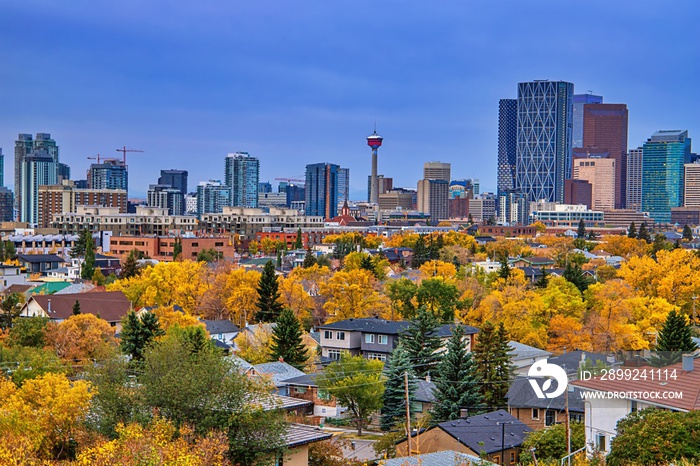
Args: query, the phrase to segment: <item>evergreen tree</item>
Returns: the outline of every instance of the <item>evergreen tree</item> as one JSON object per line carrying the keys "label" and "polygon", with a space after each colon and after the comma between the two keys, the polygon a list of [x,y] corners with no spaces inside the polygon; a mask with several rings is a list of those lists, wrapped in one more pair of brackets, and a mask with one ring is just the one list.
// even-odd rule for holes
{"label": "evergreen tree", "polygon": [[304,268],[309,268],[314,266],[317,262],[309,244],[307,247],[305,258],[302,264],[303,269]]}
{"label": "evergreen tree", "polygon": [[655,259],[658,252],[664,250],[669,250],[673,249],[673,245],[669,242],[663,234],[657,234],[654,236],[654,240],[652,244],[652,248],[650,253],[651,257]]}
{"label": "evergreen tree", "polygon": [[565,269],[563,273],[563,277],[568,281],[573,284],[583,293],[588,287],[590,283],[589,279],[585,275],[579,264],[572,261],[567,263]]}
{"label": "evergreen tree", "polygon": [[129,278],[138,275],[138,262],[137,264],[139,254],[137,250],[132,250],[127,257],[122,265],[122,267],[119,276],[120,279]]}
{"label": "evergreen tree", "polygon": [[302,232],[300,227],[297,232],[296,240],[295,241],[294,245],[294,249],[303,249]]}
{"label": "evergreen tree", "polygon": [[302,330],[300,322],[291,309],[284,309],[277,319],[275,328],[273,329],[272,340],[270,347],[271,355],[274,360],[281,358],[287,363],[301,370],[309,358],[308,350],[303,343],[302,338]]}
{"label": "evergreen tree", "polygon": [[100,267],[96,267],[94,272],[92,278],[93,283],[98,286],[104,286],[106,282],[106,278],[102,272]]}
{"label": "evergreen tree", "polygon": [[437,423],[460,418],[460,409],[469,409],[470,416],[483,405],[483,400],[479,386],[479,381],[472,355],[466,349],[464,342],[464,330],[462,326],[454,326],[452,330],[452,335],[447,344],[447,351],[437,369],[435,380],[435,387],[434,395],[436,400],[432,409],[433,421]]}
{"label": "evergreen tree", "polygon": [[626,235],[630,238],[637,238],[637,231],[636,227],[635,222],[632,222],[629,227],[628,230],[628,235]]}
{"label": "evergreen tree", "polygon": [[436,315],[426,310],[424,306],[418,309],[415,317],[409,321],[409,325],[401,334],[400,338],[406,351],[414,365],[414,371],[417,377],[423,378],[435,368],[439,360],[439,355],[437,351],[441,346],[441,342],[437,331],[440,326],[440,323]]}
{"label": "evergreen tree", "polygon": [[72,313],[73,315],[77,315],[81,314],[81,307],[79,302],[76,298],[76,300],[72,308]]}
{"label": "evergreen tree", "polygon": [[639,229],[637,236],[638,239],[643,240],[648,244],[652,243],[652,239],[646,225],[646,222],[643,222]]}
{"label": "evergreen tree", "polygon": [[8,240],[5,244],[5,260],[16,260],[17,258],[17,254],[14,242]]}
{"label": "evergreen tree", "polygon": [[535,287],[542,289],[547,287],[548,285],[548,280],[547,278],[549,274],[543,266],[541,269],[541,275],[538,279],[534,284]]}
{"label": "evergreen tree", "polygon": [[694,239],[692,230],[690,226],[686,224],[683,229],[683,239],[688,241],[692,241]]}
{"label": "evergreen tree", "polygon": [[84,231],[84,241],[85,247],[84,258],[81,269],[81,278],[87,280],[92,280],[93,275],[95,271],[95,247],[92,236],[87,227]]}
{"label": "evergreen tree", "polygon": [[385,367],[384,374],[386,378],[385,387],[381,412],[380,426],[382,430],[387,431],[391,429],[398,423],[406,423],[405,373],[408,373],[409,388],[408,386],[409,403],[414,399],[417,384],[413,370],[413,363],[408,353],[401,342],[400,342],[392,353]]}
{"label": "evergreen tree", "polygon": [[584,239],[586,238],[587,234],[587,232],[584,220],[581,218],[578,224],[577,234],[577,238]]}
{"label": "evergreen tree", "polygon": [[369,254],[363,256],[360,262],[360,268],[366,270],[370,272],[376,277],[377,273],[374,262],[372,258]]}
{"label": "evergreen tree", "polygon": [[277,279],[273,262],[269,259],[264,268],[261,277],[259,281],[257,290],[258,294],[258,300],[256,304],[258,310],[255,317],[258,322],[272,322],[282,313],[282,305],[280,301],[279,285]]}
{"label": "evergreen tree", "polygon": [[179,237],[176,237],[175,240],[173,247],[173,261],[177,260],[182,253],[182,245],[181,241]]}
{"label": "evergreen tree", "polygon": [[6,260],[5,253],[5,246],[6,242],[4,241],[0,241],[0,262],[4,262]]}
{"label": "evergreen tree", "polygon": [[453,256],[452,263],[455,267],[455,268],[459,273],[461,266],[461,264],[457,256]]}
{"label": "evergreen tree", "polygon": [[668,315],[666,320],[658,336],[658,342],[655,349],[657,355],[652,360],[655,365],[667,365],[676,363],[681,361],[682,353],[691,353],[697,349],[697,345],[692,339],[692,327],[685,315],[680,314],[673,309]]}
{"label": "evergreen tree", "polygon": [[70,252],[70,256],[74,258],[84,256],[86,249],[86,234],[89,230],[86,228],[78,234],[78,239],[74,242]]}
{"label": "evergreen tree", "polygon": [[425,263],[428,259],[429,255],[429,251],[426,245],[424,235],[419,235],[413,248],[413,255],[411,263],[411,268],[418,268]]}
{"label": "evergreen tree", "polygon": [[511,268],[509,265],[508,260],[508,256],[505,254],[501,256],[500,263],[501,265],[498,272],[498,276],[506,281],[509,277],[511,272]]}
{"label": "evergreen tree", "polygon": [[160,327],[157,317],[152,313],[146,313],[141,320],[134,311],[130,311],[122,322],[122,329],[120,337],[120,348],[123,353],[131,356],[132,360],[137,361],[142,361],[146,350],[156,337],[164,335],[164,331]]}
{"label": "evergreen tree", "polygon": [[487,321],[482,327],[473,350],[473,357],[476,368],[476,373],[480,380],[480,387],[485,406],[490,410],[506,407],[506,395],[513,377],[513,371],[508,353],[513,350],[509,347],[509,336],[502,322],[496,329],[491,322]]}

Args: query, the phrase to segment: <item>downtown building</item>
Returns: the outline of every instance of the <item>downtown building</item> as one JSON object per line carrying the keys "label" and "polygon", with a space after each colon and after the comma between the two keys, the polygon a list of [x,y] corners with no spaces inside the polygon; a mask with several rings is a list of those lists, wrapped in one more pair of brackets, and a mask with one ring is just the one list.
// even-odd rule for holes
{"label": "downtown building", "polygon": [[[36,208],[36,204],[27,208],[23,207],[25,196],[29,194],[33,196],[32,202],[36,202],[37,189],[40,184],[55,184],[58,179],[59,161],[59,147],[49,133],[37,133],[34,139],[31,134],[20,133],[15,143],[14,152],[14,185],[15,195],[14,200],[18,215],[20,221],[27,221],[22,219],[22,214],[26,219],[28,214]],[[35,183],[42,180],[30,180],[25,176],[23,179],[23,171],[32,167],[25,165],[26,158],[35,153],[43,156],[45,162],[49,162],[46,157],[50,158],[53,163],[51,166],[55,172],[53,175],[47,174],[45,178],[53,180],[51,183]],[[32,187],[30,193],[23,189],[23,180],[27,188],[31,185]]]}
{"label": "downtown building", "polygon": [[544,81],[518,83],[516,169],[516,179],[515,188],[523,193],[529,201],[564,202],[565,180],[571,178],[573,84],[561,81]]}
{"label": "downtown building", "polygon": [[86,228],[93,232],[111,231],[114,236],[139,236],[146,235],[167,236],[171,234],[180,234],[197,231],[197,217],[169,215],[168,209],[144,206],[136,206],[136,213],[121,213],[117,207],[76,206],[76,212],[53,215],[50,227],[58,229],[60,234],[78,234]]}
{"label": "downtown building", "polygon": [[258,206],[259,162],[257,158],[251,156],[246,152],[237,152],[226,155],[225,164],[225,185],[231,189],[231,206],[250,207],[254,208]]}
{"label": "downtown building", "polygon": [[307,216],[315,217],[320,216],[326,219],[330,219],[336,216],[338,209],[338,179],[340,167],[339,165],[328,163],[307,164],[305,179],[305,212]]}
{"label": "downtown building", "polygon": [[573,96],[572,115],[572,148],[581,148],[586,147],[584,144],[584,129],[585,125],[584,118],[584,109],[587,104],[603,104],[603,97],[601,96],[590,94],[576,94]]}
{"label": "downtown building", "polygon": [[683,206],[684,174],[685,164],[690,162],[691,142],[687,130],[661,130],[653,134],[643,146],[642,185],[642,208],[656,223],[669,223],[671,219],[671,208]]}
{"label": "downtown building", "polygon": [[57,163],[55,158],[47,153],[45,149],[39,149],[23,157],[20,165],[19,188],[17,191],[20,205],[19,216],[19,221],[35,225],[39,225],[39,187],[45,185],[54,185],[58,183],[57,174]]}
{"label": "downtown building", "polygon": [[159,184],[155,185],[150,185],[147,194],[147,206],[154,207],[166,208],[171,215],[184,215],[186,210],[184,195],[180,190],[168,184]]}
{"label": "downtown building", "polygon": [[175,169],[160,170],[160,175],[157,185],[169,186],[178,190],[184,195],[188,193],[188,171]]}
{"label": "downtown building", "polygon": [[255,240],[257,234],[266,230],[274,229],[296,233],[299,228],[306,229],[324,229],[324,217],[300,214],[297,210],[271,207],[267,209],[258,208],[224,207],[221,213],[206,213],[201,216],[199,226],[200,232],[206,234],[226,234],[237,235],[243,241]]}
{"label": "downtown building", "polygon": [[573,160],[573,180],[581,180],[585,181],[591,185],[591,203],[588,205],[595,210],[610,210],[615,208],[615,202],[617,189],[616,178],[616,160],[613,158],[589,155],[581,158],[575,157]]}
{"label": "downtown building", "polygon": [[511,192],[515,189],[516,173],[517,147],[517,135],[518,99],[500,99],[499,104],[498,139],[497,176],[497,195],[501,204],[500,197],[507,191]]}
{"label": "downtown building", "polygon": [[[199,218],[206,213],[221,213],[225,207],[231,206],[232,196],[232,188],[223,184],[218,180],[201,181],[197,187],[196,200],[197,206],[196,211]],[[256,198],[257,200],[257,191]]]}
{"label": "downtown building", "polygon": [[90,189],[112,189],[123,190],[128,193],[128,172],[127,167],[121,159],[106,159],[99,163],[90,165],[87,174],[87,184]]}
{"label": "downtown building", "polygon": [[635,149],[630,149],[627,156],[626,185],[626,194],[627,208],[638,212],[642,212],[642,193],[643,189],[642,182],[643,152],[643,147]]}
{"label": "downtown building", "polygon": [[76,189],[74,182],[70,180],[65,180],[59,185],[43,185],[38,188],[38,226],[44,228],[50,228],[53,217],[57,215],[77,212],[78,206],[110,207],[118,209],[118,213],[127,213],[127,192],[123,190],[95,189]]}
{"label": "downtown building", "polygon": [[417,190],[417,210],[429,215],[431,220],[431,224],[436,225],[439,221],[449,219],[449,187],[451,176],[451,164],[436,161],[424,163],[424,170],[423,179],[418,181]]}

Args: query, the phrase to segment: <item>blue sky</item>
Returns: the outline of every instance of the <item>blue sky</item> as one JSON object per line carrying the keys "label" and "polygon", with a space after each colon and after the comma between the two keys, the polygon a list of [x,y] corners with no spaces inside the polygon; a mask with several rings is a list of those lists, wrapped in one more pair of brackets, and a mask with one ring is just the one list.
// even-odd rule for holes
{"label": "blue sky", "polygon": [[149,183],[155,183],[161,168],[188,169],[191,189],[199,180],[223,178],[225,153],[242,150],[261,159],[261,181],[303,175],[306,163],[329,161],[351,168],[351,198],[365,198],[371,156],[365,140],[375,124],[385,140],[379,155],[379,172],[393,177],[397,186],[415,187],[425,161],[451,162],[453,178],[472,177],[480,178],[483,190],[495,190],[498,98],[515,98],[517,82],[538,79],[573,81],[577,94],[591,90],[611,103],[627,103],[630,113],[629,147],[638,146],[657,129],[687,129],[700,145],[700,22],[700,1],[620,1],[373,1],[359,0],[305,1],[174,1],[0,0],[0,145],[5,155],[5,183],[11,184],[14,139],[18,133],[50,132],[60,145],[62,161],[72,166],[73,178],[82,178],[92,155],[114,156],[122,144],[146,151],[129,158],[130,193],[143,196]]}

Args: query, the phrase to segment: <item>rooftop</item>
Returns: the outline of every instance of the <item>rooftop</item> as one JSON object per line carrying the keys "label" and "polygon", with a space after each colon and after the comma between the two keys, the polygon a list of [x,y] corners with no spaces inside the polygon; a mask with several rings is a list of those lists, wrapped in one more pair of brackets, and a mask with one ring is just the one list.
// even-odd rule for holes
{"label": "rooftop", "polygon": [[[461,419],[440,423],[436,426],[441,429],[461,443],[468,447],[475,452],[489,454],[521,445],[526,435],[532,429],[504,410],[499,410],[493,412],[469,417],[465,419]],[[503,423],[508,423],[505,427],[505,438],[502,445]]]}
{"label": "rooftop", "polygon": [[276,387],[285,385],[283,381],[295,377],[303,376],[305,373],[299,370],[285,362],[279,361],[272,362],[253,365],[255,372],[260,375],[269,377]]}
{"label": "rooftop", "polygon": [[379,461],[379,466],[460,466],[472,464],[476,464],[486,466],[494,464],[478,457],[450,450],[436,452],[416,455],[409,457],[402,457],[384,460]]}
{"label": "rooftop", "polygon": [[[528,378],[522,377],[518,377],[512,383],[507,394],[508,406],[518,408],[529,408],[550,409],[560,411],[565,410],[565,398],[564,394],[552,399],[547,398],[543,399],[537,397],[533,390]],[[569,411],[574,412],[584,413],[584,404],[580,388],[574,388],[574,391],[568,393],[569,401]],[[556,380],[552,384],[556,387]]]}
{"label": "rooftop", "polygon": [[285,436],[286,443],[288,448],[296,447],[311,443],[329,439],[332,437],[332,434],[323,431],[317,427],[292,423],[288,427]]}

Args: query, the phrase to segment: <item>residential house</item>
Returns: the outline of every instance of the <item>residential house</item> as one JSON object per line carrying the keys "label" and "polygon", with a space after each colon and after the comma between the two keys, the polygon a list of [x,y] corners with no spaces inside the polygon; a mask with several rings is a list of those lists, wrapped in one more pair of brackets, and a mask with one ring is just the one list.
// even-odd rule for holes
{"label": "residential house", "polygon": [[51,270],[58,268],[68,262],[60,256],[53,254],[18,254],[18,260],[20,264],[28,273],[37,274],[45,274]]}
{"label": "residential house", "polygon": [[274,386],[274,393],[278,395],[288,396],[289,394],[287,383],[283,382],[286,380],[295,377],[303,376],[305,373],[287,363],[282,361],[271,362],[253,365],[252,375],[269,380]]}
{"label": "residential house", "polygon": [[[493,412],[440,423],[420,433],[414,433],[411,437],[411,453],[421,454],[445,451],[454,451],[467,454],[475,457],[482,457],[497,464],[505,464],[514,465],[519,462],[521,447],[526,435],[532,429],[508,413],[504,409]],[[397,456],[407,456],[408,450],[408,438],[396,444]]]}
{"label": "residential house", "polygon": [[379,466],[465,466],[470,465],[489,466],[494,464],[479,457],[450,450],[436,452],[416,455],[409,457],[403,457],[381,460],[378,463]]}
{"label": "residential house", "polygon": [[51,295],[63,290],[71,285],[71,283],[63,281],[59,281],[57,282],[46,282],[33,288],[29,293],[31,297],[31,295]]}
{"label": "residential house", "polygon": [[509,262],[510,266],[519,268],[522,267],[526,267],[543,268],[547,269],[551,268],[555,265],[555,261],[549,257],[537,256],[530,257],[518,257],[514,259],[510,259]]}
{"label": "residential house", "polygon": [[38,295],[31,296],[21,309],[20,316],[25,317],[46,317],[55,322],[61,322],[69,318],[73,313],[73,307],[77,301],[80,305],[80,312],[85,314],[90,313],[98,316],[106,321],[119,332],[121,328],[121,321],[131,308],[131,303],[121,291],[113,291],[111,292],[93,292],[70,294]]}
{"label": "residential house", "polygon": [[555,398],[538,398],[531,386],[529,378],[519,377],[512,382],[507,395],[508,403],[508,410],[510,414],[534,430],[538,430],[558,424],[566,422],[566,400],[568,396],[568,403],[569,419],[573,422],[583,422],[584,406],[581,389],[575,388],[571,391],[568,390],[563,394]]}
{"label": "residential house", "polygon": [[411,407],[411,411],[415,413],[420,417],[430,412],[436,400],[434,393],[436,388],[435,384],[431,382],[429,375],[424,379],[418,379],[416,382],[416,388],[413,397],[413,401]]}
{"label": "residential house", "polygon": [[599,369],[604,367],[608,368],[617,367],[621,364],[616,361],[615,357],[600,353],[596,353],[580,350],[574,350],[558,356],[549,358],[548,363],[557,365],[563,368],[566,372],[569,380],[577,380],[579,377],[579,370],[586,370],[590,371],[595,368]]}
{"label": "residential house", "polygon": [[510,341],[509,346],[513,350],[509,352],[511,363],[514,366],[516,375],[526,375],[529,369],[536,361],[550,357],[553,353],[520,343],[514,341]]}
{"label": "residential house", "polygon": [[207,331],[211,337],[213,339],[226,345],[233,345],[233,341],[239,333],[240,329],[228,319],[222,320],[201,320],[205,325]]}
{"label": "residential house", "polygon": [[16,265],[0,264],[0,289],[4,290],[13,285],[26,285],[27,281],[27,275],[22,273],[20,266]]}
{"label": "residential house", "polygon": [[[610,450],[610,445],[616,434],[616,427],[618,422],[632,412],[652,407],[667,410],[684,412],[700,410],[700,370],[695,370],[694,355],[684,355],[682,362],[662,368],[647,366],[635,367],[630,377],[617,378],[598,376],[589,379],[572,382],[572,385],[588,392],[585,403],[585,424],[586,442],[590,452],[596,450],[607,454]],[[611,392],[612,397],[605,396]]]}
{"label": "residential house", "polygon": [[317,427],[294,423],[290,423],[285,433],[286,451],[279,457],[275,459],[275,466],[309,466],[309,448],[310,444],[317,442],[331,439],[333,434],[322,430]]}
{"label": "residential house", "polygon": [[314,416],[327,417],[338,417],[343,409],[337,405],[335,399],[327,394],[320,390],[316,382],[319,373],[312,373],[290,378],[282,381],[288,388],[288,396],[313,402],[313,412]]}

